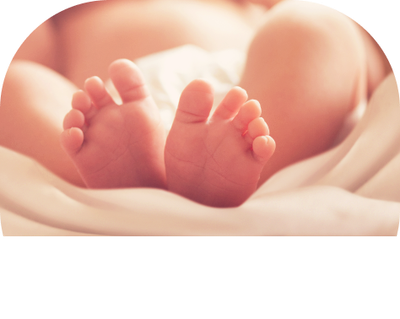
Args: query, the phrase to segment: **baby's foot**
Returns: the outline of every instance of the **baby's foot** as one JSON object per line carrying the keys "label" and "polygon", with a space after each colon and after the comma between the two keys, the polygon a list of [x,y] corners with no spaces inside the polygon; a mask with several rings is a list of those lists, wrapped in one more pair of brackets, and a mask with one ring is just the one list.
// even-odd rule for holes
{"label": "baby's foot", "polygon": [[209,84],[201,80],[195,80],[186,87],[181,96],[175,119],[167,139],[165,151],[167,182],[169,190],[206,205],[222,207],[237,206],[243,203],[256,189],[260,174],[264,166],[275,150],[275,141],[268,135],[270,130],[261,116],[261,109],[259,103],[254,100],[247,101],[247,95],[245,91],[238,87],[232,89],[220,104],[210,118],[210,113],[213,103],[213,91]]}
{"label": "baby's foot", "polygon": [[72,109],[66,116],[64,120],[64,131],[61,136],[61,144],[74,163],[87,186],[91,188],[146,187],[165,188],[164,150],[165,140],[165,133],[158,110],[145,85],[139,69],[131,62],[127,60],[117,60],[109,66],[109,75],[123,102],[122,105],[117,105],[106,90],[103,82],[97,77],[89,78],[85,83],[85,91],[79,91],[73,96]]}

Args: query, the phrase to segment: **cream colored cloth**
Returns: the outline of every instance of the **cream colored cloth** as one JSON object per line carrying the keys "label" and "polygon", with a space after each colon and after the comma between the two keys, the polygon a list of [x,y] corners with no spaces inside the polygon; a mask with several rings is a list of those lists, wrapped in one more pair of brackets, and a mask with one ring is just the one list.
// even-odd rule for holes
{"label": "cream colored cloth", "polygon": [[[231,49],[215,52],[209,52],[199,47],[192,45],[184,45],[175,48],[155,53],[141,58],[134,61],[141,70],[151,95],[155,101],[159,109],[166,130],[169,131],[172,124],[182,91],[191,81],[201,78],[209,82],[212,86],[214,90],[214,109],[231,88],[239,83],[245,62],[245,54],[239,50]],[[115,100],[120,103],[122,103],[115,88],[110,80],[105,84]]]}
{"label": "cream colored cloth", "polygon": [[[400,214],[400,111],[398,92],[394,76],[390,75],[375,92],[363,116],[349,136],[336,147],[318,156],[296,164],[279,172],[257,190],[247,202],[238,208],[220,209],[203,206],[166,191],[151,189],[90,190],[72,186],[51,173],[31,159],[4,148],[0,148],[0,210],[3,235],[256,235],[261,234],[284,235],[354,234],[349,222],[339,226],[330,224],[329,218],[338,211],[338,204],[344,212],[347,204],[353,211],[359,207],[361,217],[364,207],[374,205],[377,214],[381,214],[382,209]],[[372,226],[360,227],[360,234],[368,233],[365,229],[371,227],[371,234],[375,233],[373,214],[362,221]]]}

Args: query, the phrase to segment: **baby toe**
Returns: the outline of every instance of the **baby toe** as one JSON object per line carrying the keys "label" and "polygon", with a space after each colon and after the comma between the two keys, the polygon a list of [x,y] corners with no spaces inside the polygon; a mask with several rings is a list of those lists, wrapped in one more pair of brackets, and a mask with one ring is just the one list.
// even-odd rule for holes
{"label": "baby toe", "polygon": [[211,110],[212,109],[214,97],[213,96],[213,90],[210,84],[205,81],[201,80],[194,80],[184,89],[181,95],[176,114],[175,121],[179,122],[188,123],[201,123],[207,121]]}
{"label": "baby toe", "polygon": [[253,140],[257,137],[260,136],[264,136],[269,135],[269,130],[268,126],[265,121],[262,117],[258,117],[250,122],[248,125],[248,130],[246,135]]}
{"label": "baby toe", "polygon": [[274,153],[276,146],[275,142],[272,137],[268,136],[259,136],[254,139],[252,146],[254,158],[258,161],[262,163],[264,163],[268,161]]}
{"label": "baby toe", "polygon": [[236,116],[232,121],[233,125],[243,133],[248,129],[248,126],[251,121],[255,119],[260,117],[262,110],[261,112],[261,107],[258,101],[254,100],[250,100],[243,105]]}
{"label": "baby toe", "polygon": [[135,101],[144,99],[150,96],[150,93],[146,85],[142,74],[140,70],[132,61],[125,59],[120,59],[115,61],[110,65],[109,70],[109,74],[114,86],[118,92],[124,104]]}
{"label": "baby toe", "polygon": [[239,87],[234,87],[228,92],[222,101],[216,109],[213,116],[213,119],[230,119],[236,115],[241,107],[247,100],[248,96],[245,90]]}
{"label": "baby toe", "polygon": [[73,94],[72,101],[72,108],[80,111],[84,114],[87,114],[90,110],[92,106],[92,102],[89,96],[86,92],[80,90]]}
{"label": "baby toe", "polygon": [[76,109],[72,109],[64,118],[63,124],[63,128],[66,130],[67,130],[73,127],[81,128],[84,126],[85,122],[85,118],[82,112]]}
{"label": "baby toe", "polygon": [[80,149],[83,143],[84,139],[84,135],[81,129],[74,127],[71,128],[66,130],[64,130],[61,134],[60,141],[61,145],[65,152],[71,156],[75,155]]}
{"label": "baby toe", "polygon": [[90,97],[93,103],[98,109],[102,108],[106,106],[113,105],[115,104],[112,98],[106,89],[104,83],[100,78],[95,76],[90,78],[86,80],[84,86],[86,91]]}

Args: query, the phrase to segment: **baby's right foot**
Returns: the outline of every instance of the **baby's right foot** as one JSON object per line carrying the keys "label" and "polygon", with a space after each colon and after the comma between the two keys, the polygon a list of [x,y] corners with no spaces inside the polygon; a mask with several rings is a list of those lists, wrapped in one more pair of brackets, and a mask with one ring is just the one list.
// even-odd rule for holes
{"label": "baby's right foot", "polygon": [[111,64],[109,69],[110,77],[122,100],[122,105],[117,105],[106,90],[102,81],[98,77],[89,78],[85,84],[85,91],[78,91],[73,98],[71,112],[67,114],[64,120],[64,131],[61,136],[61,143],[64,149],[73,161],[85,183],[90,188],[147,187],[165,188],[165,174],[164,157],[165,133],[158,110],[145,85],[138,69],[133,63],[127,60],[118,60]]}
{"label": "baby's right foot", "polygon": [[238,87],[231,90],[217,108],[211,117],[210,113],[213,103],[213,93],[209,84],[201,80],[195,80],[186,87],[181,96],[175,119],[167,139],[165,150],[167,181],[169,190],[206,205],[221,207],[237,206],[241,204],[256,190],[262,169],[275,150],[275,142],[269,135],[268,127],[261,116],[261,108],[257,101],[251,100],[246,102],[247,98],[246,92]]}

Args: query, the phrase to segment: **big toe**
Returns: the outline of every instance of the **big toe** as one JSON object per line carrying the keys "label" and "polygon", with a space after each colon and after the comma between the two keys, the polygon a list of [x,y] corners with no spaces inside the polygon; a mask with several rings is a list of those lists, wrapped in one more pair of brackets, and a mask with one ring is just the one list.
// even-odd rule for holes
{"label": "big toe", "polygon": [[181,95],[175,119],[178,121],[188,123],[198,123],[207,121],[208,118],[213,105],[214,97],[214,93],[212,88],[210,84],[203,80],[197,79],[188,84],[188,85],[183,91]]}
{"label": "big toe", "polygon": [[143,76],[140,70],[134,63],[129,60],[125,59],[120,59],[115,61],[110,65],[109,70],[109,74],[111,79],[123,102],[123,103],[127,103],[143,99],[150,95],[147,87],[145,84]]}

